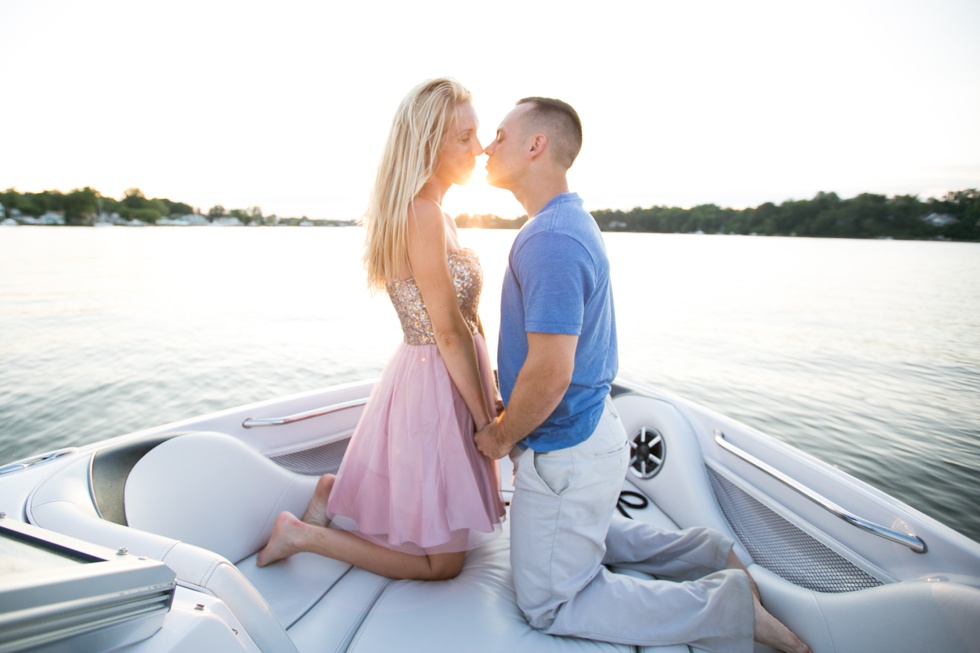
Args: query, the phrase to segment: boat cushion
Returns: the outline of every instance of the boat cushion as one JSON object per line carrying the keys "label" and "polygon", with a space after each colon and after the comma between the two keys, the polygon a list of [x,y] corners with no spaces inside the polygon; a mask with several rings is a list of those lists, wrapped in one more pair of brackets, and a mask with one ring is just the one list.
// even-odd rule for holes
{"label": "boat cushion", "polygon": [[134,465],[149,451],[161,443],[183,433],[175,432],[143,438],[101,448],[92,455],[90,477],[92,497],[102,518],[121,525],[126,526],[124,494],[125,484]]}
{"label": "boat cushion", "polygon": [[244,635],[262,650],[290,653],[296,650],[269,605],[235,566],[224,557],[213,552],[166,536],[118,524],[100,517],[89,492],[89,474],[90,458],[86,456],[74,461],[41,483],[30,498],[27,515],[31,522],[42,527],[133,555],[149,557],[163,562],[174,571],[179,586],[196,590],[215,597],[231,611],[234,620],[244,628]]}
{"label": "boat cushion", "polygon": [[[254,554],[265,542],[274,517],[284,508],[301,515],[313,491],[317,477],[302,476],[282,469],[242,442],[224,434],[201,432],[168,440],[148,452],[133,468],[126,486],[126,514],[130,525],[210,549],[237,562],[237,567],[267,602],[299,651],[461,650],[474,651],[525,650],[542,651],[633,651],[632,647],[566,637],[550,637],[530,627],[517,607],[511,580],[507,524],[501,537],[468,554],[464,570],[457,578],[444,582],[393,581],[334,560],[303,553],[264,568],[257,567]],[[673,523],[651,505],[637,515],[667,527]],[[685,646],[649,649],[658,653],[689,651]],[[167,493],[159,490],[175,479],[174,469],[185,469]]]}
{"label": "boat cushion", "polygon": [[[385,586],[364,621],[353,636],[346,650],[356,653],[371,653],[377,651],[466,651],[470,653],[498,653],[502,651],[531,651],[538,653],[604,652],[635,651],[634,647],[571,637],[559,637],[547,635],[530,627],[518,608],[512,584],[509,551],[509,529],[505,523],[503,536],[468,553],[463,572],[455,579],[439,582],[413,581],[392,581]],[[328,649],[316,648],[306,638],[310,632],[301,625],[289,632],[300,652]],[[640,648],[647,653],[689,653],[686,646]],[[318,612],[314,609],[309,618],[318,619]]]}
{"label": "boat cushion", "polygon": [[132,527],[187,542],[215,552],[235,563],[255,553],[267,542],[276,516],[285,510],[300,514],[304,513],[318,478],[289,472],[233,437],[217,432],[198,432],[167,440],[151,449],[133,467],[125,486],[125,511],[128,524]]}

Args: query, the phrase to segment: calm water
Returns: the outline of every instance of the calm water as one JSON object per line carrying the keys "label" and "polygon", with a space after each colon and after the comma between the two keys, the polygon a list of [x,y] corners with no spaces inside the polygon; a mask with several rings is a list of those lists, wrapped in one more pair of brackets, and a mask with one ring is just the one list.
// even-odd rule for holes
{"label": "calm water", "polygon": [[[668,389],[732,416],[842,468],[980,541],[980,257],[980,244],[866,241],[608,233],[620,330],[622,375]],[[358,256],[363,235],[358,228],[82,228],[0,227],[0,462],[67,445],[88,442],[235,405],[377,375],[401,336],[387,297],[367,294]],[[496,341],[499,289],[512,232],[463,230],[460,238],[481,255],[487,279],[482,312],[493,355]]]}

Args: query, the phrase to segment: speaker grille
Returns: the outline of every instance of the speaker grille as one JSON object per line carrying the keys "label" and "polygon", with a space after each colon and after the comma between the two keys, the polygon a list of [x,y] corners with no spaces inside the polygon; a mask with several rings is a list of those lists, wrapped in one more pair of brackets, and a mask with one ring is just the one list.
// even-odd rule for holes
{"label": "speaker grille", "polygon": [[301,474],[318,476],[328,473],[334,473],[338,471],[350,440],[348,437],[340,440],[307,450],[269,458],[279,465],[291,471]]}
{"label": "speaker grille", "polygon": [[657,429],[650,427],[641,427],[634,435],[630,442],[631,452],[629,472],[642,479],[648,479],[657,475],[663,467],[666,455],[666,444],[662,434]]}
{"label": "speaker grille", "polygon": [[714,470],[708,467],[709,476],[723,513],[742,543],[757,563],[790,582],[813,591],[832,593],[850,592],[879,586],[884,584],[802,531],[753,498]]}

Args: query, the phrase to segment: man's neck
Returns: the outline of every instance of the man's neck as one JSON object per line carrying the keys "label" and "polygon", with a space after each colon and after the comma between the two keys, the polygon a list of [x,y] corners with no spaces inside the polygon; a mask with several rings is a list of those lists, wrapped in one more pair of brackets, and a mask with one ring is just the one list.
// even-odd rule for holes
{"label": "man's neck", "polygon": [[549,202],[558,195],[569,192],[567,178],[563,175],[537,180],[529,183],[526,187],[514,192],[515,198],[521,203],[525,210],[528,218],[532,218]]}

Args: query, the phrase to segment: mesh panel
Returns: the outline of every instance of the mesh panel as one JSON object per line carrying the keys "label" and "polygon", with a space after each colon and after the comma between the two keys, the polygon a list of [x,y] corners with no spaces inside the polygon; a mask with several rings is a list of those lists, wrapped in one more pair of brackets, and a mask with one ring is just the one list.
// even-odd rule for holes
{"label": "mesh panel", "polygon": [[349,442],[349,437],[341,440],[307,450],[299,452],[273,457],[271,459],[282,467],[299,474],[319,476],[328,473],[337,473]]}
{"label": "mesh panel", "polygon": [[854,591],[879,586],[881,582],[794,526],[766,507],[709,467],[709,475],[724,515],[743,544],[757,563],[788,581],[814,591],[836,593]]}

